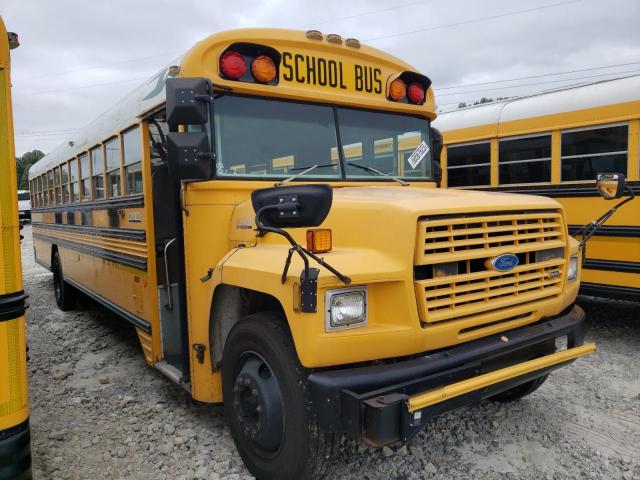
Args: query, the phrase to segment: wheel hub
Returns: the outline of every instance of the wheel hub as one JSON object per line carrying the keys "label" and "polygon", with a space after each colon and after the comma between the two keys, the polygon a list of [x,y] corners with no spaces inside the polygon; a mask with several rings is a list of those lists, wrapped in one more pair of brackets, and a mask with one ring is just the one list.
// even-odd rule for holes
{"label": "wheel hub", "polygon": [[274,451],[278,449],[282,441],[283,429],[283,409],[281,393],[276,379],[268,365],[260,358],[252,355],[246,360],[236,378],[233,389],[234,397],[233,407],[242,434],[265,450]]}

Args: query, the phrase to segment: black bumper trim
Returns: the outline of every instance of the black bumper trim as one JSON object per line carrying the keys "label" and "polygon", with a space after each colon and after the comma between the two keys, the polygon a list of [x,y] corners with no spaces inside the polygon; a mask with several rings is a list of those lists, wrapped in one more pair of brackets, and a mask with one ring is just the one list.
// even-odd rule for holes
{"label": "black bumper trim", "polygon": [[7,430],[0,431],[0,480],[27,480],[32,478],[31,463],[30,430],[28,420],[17,426]]}
{"label": "black bumper trim", "polygon": [[8,294],[0,295],[0,322],[12,320],[23,316],[27,307],[25,301],[29,296],[22,291],[23,290]]}
{"label": "black bumper trim", "polygon": [[640,288],[614,285],[581,282],[579,294],[591,296],[610,298],[631,301],[640,301]]}
{"label": "black bumper trim", "polygon": [[584,312],[576,305],[554,318],[544,319],[536,323],[469,342],[417,358],[379,365],[313,372],[309,377],[311,396],[320,425],[327,431],[347,432],[356,439],[363,439],[372,444],[380,446],[399,440],[406,441],[421,429],[428,419],[452,409],[473,403],[543,375],[563,364],[536,371],[451,400],[434,405],[422,411],[422,421],[420,425],[409,428],[413,415],[408,413],[404,402],[409,396],[510,366],[555,351],[555,338],[567,335],[569,349],[583,344],[585,331]]}

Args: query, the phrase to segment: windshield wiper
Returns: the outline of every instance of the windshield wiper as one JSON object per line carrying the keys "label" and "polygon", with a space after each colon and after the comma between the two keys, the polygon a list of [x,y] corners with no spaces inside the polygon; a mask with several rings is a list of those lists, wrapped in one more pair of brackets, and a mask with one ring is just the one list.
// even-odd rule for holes
{"label": "windshield wiper", "polygon": [[346,161],[347,164],[364,170],[384,176],[388,177],[399,183],[403,186],[409,186],[409,183],[402,180],[392,175],[383,172],[376,169],[372,167],[361,165],[354,163],[355,162]]}
{"label": "windshield wiper", "polygon": [[277,187],[282,186],[287,183],[305,174],[318,168],[329,167],[338,165],[336,163],[332,163],[328,164],[316,164],[310,167],[299,167],[291,168],[292,171],[304,169],[303,171],[274,184]]}

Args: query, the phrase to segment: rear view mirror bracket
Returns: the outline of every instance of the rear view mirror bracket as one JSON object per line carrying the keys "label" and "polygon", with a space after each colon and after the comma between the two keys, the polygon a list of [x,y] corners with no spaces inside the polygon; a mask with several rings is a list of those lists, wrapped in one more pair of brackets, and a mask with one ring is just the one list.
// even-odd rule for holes
{"label": "rear view mirror bracket", "polygon": [[351,284],[351,279],[337,270],[322,259],[296,242],[294,238],[284,228],[289,227],[294,228],[318,226],[322,223],[330,211],[333,195],[331,187],[327,185],[301,185],[288,187],[276,187],[257,190],[252,193],[252,202],[256,216],[255,220],[259,236],[263,236],[267,233],[274,233],[284,237],[290,245],[281,277],[281,282],[285,284],[294,252],[300,256],[304,264],[300,277],[300,311],[305,312],[317,312],[317,281],[319,270],[310,266],[309,257],[335,275],[345,284]]}
{"label": "rear view mirror bracket", "polygon": [[[629,195],[615,205],[598,218],[587,224],[574,234],[574,236],[582,236],[580,243],[580,249],[584,249],[587,242],[606,222],[618,209],[635,198],[635,193],[627,183],[624,175],[615,173],[613,174],[597,174],[597,190],[604,199],[609,200],[621,198],[626,191]],[[583,263],[585,258],[583,255]]]}

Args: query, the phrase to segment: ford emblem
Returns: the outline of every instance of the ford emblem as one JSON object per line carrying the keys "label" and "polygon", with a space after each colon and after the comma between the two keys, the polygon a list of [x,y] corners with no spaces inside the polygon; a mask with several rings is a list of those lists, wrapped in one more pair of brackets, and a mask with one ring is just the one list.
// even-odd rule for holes
{"label": "ford emblem", "polygon": [[490,262],[492,268],[497,271],[502,272],[507,272],[515,268],[519,264],[519,260],[517,256],[513,254],[507,253],[494,257]]}

